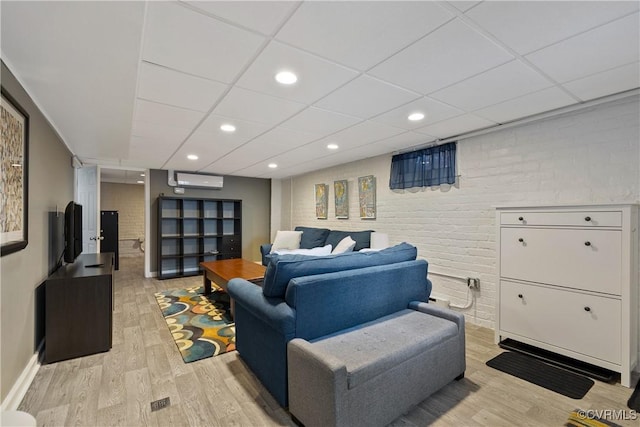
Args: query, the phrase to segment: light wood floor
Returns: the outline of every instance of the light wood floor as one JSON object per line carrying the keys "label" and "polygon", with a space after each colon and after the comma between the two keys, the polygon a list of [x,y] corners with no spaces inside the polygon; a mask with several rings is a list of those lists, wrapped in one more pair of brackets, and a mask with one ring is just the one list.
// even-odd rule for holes
{"label": "light wood floor", "polygon": [[[42,366],[19,408],[35,416],[40,426],[294,426],[287,412],[279,406],[243,363],[237,351],[187,364],[182,361],[154,298],[154,292],[200,284],[202,277],[161,281],[143,278],[142,258],[121,258],[120,267],[115,276],[115,301],[113,347],[109,352]],[[573,400],[489,368],[484,363],[502,351],[493,344],[493,330],[467,324],[467,369],[465,379],[450,384],[395,421],[391,426],[511,426],[515,425],[562,426],[573,409],[598,410],[628,410],[626,402],[633,390],[617,385],[597,383],[582,400]],[[150,402],[168,396],[171,401],[170,407],[150,412]],[[619,425],[637,426],[637,420],[616,420]]]}

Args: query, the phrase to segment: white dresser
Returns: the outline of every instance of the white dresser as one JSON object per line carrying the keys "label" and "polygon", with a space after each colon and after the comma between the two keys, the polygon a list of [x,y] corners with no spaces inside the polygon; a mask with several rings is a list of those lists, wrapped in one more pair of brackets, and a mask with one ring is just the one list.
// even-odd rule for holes
{"label": "white dresser", "polygon": [[497,300],[496,343],[508,338],[621,373],[621,384],[630,387],[631,370],[638,367],[639,304],[638,279],[638,205],[595,205],[590,206],[532,207],[512,207],[498,208],[496,213],[499,281]]}

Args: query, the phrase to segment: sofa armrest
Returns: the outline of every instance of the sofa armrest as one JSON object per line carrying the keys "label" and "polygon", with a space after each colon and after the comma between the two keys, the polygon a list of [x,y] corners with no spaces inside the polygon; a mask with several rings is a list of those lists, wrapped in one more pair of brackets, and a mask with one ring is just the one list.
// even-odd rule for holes
{"label": "sofa armrest", "polygon": [[271,242],[266,244],[262,244],[260,247],[260,250],[262,258],[262,265],[267,266],[269,261],[269,256],[272,246]]}
{"label": "sofa armrest", "polygon": [[341,420],[345,419],[347,400],[345,394],[348,390],[348,376],[346,366],[344,362],[331,355],[319,351],[309,342],[298,337],[289,342],[287,348],[288,356],[289,408],[292,414],[302,422],[311,425],[337,426],[342,424]]}
{"label": "sofa armrest", "polygon": [[453,322],[457,325],[460,332],[464,333],[464,328],[465,320],[464,316],[460,313],[448,309],[424,302],[418,301],[414,301],[409,304],[409,308],[418,311],[445,319]]}
{"label": "sofa armrest", "polygon": [[277,331],[284,335],[292,334],[295,329],[295,311],[290,307],[286,303],[283,299],[265,297],[260,286],[243,279],[237,278],[230,280],[228,284],[228,293],[235,301],[235,305],[241,305],[256,317]]}

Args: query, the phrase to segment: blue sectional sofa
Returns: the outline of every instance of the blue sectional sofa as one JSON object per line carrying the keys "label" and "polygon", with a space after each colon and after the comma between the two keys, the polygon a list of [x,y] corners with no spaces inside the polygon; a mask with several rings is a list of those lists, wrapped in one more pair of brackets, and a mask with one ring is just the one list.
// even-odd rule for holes
{"label": "blue sectional sofa", "polygon": [[279,403],[285,408],[288,404],[287,345],[294,338],[312,340],[372,321],[408,308],[413,301],[427,302],[431,289],[431,283],[427,278],[427,261],[416,259],[417,251],[415,247],[405,243],[375,252],[355,252],[319,257],[295,255],[273,255],[267,267],[262,288],[242,279],[232,279],[228,284],[228,292],[235,301],[236,347],[241,357]]}
{"label": "blue sectional sofa", "polygon": [[[349,235],[356,243],[353,250],[358,251],[361,249],[370,247],[371,236],[372,230],[360,231],[349,231],[333,230],[321,228],[297,226],[294,230],[303,232],[300,242],[300,249],[310,249],[324,246],[330,243],[334,249],[340,241]],[[260,247],[262,258],[262,264],[266,266],[270,260],[272,244],[262,244]]]}

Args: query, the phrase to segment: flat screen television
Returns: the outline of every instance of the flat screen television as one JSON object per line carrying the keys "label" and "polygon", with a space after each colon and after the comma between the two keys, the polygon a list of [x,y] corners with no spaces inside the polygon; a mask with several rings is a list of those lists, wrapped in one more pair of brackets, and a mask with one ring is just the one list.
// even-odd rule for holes
{"label": "flat screen television", "polygon": [[72,263],[82,251],[82,206],[72,201],[68,203],[65,212],[64,236],[65,240],[64,257],[64,261],[68,263]]}

